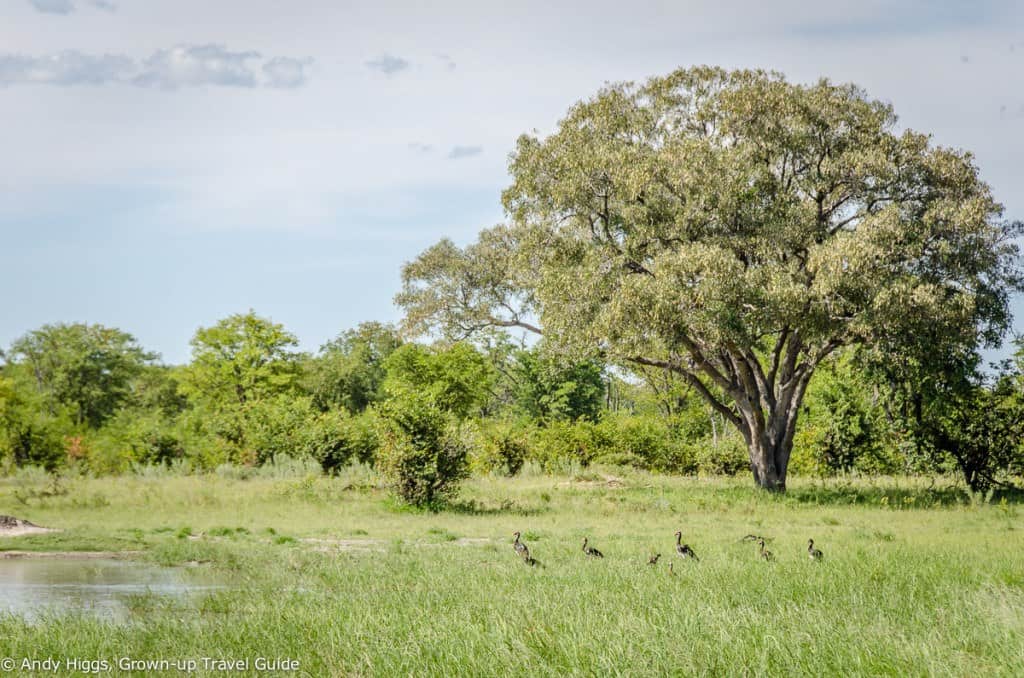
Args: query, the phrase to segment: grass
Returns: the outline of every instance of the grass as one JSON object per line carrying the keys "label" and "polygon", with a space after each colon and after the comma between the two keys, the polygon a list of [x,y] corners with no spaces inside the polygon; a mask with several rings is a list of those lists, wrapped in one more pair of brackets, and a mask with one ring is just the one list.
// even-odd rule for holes
{"label": "grass", "polygon": [[[478,478],[467,483],[458,506],[440,513],[410,511],[395,504],[363,470],[357,482],[345,477],[233,478],[225,475],[68,480],[65,495],[32,495],[25,479],[0,479],[0,510],[64,532],[0,540],[0,550],[138,550],[137,557],[168,565],[195,562],[233,583],[192,603],[144,596],[134,602],[133,623],[117,625],[78,615],[51,617],[36,623],[0,614],[0,657],[165,658],[291,657],[310,675],[1024,675],[1024,535],[1018,503],[977,496],[919,479],[820,482],[795,479],[786,497],[751,490],[748,479],[681,479],[615,470],[616,482],[591,469],[585,478],[532,476],[514,479]],[[676,560],[674,578],[667,573],[677,528],[698,552],[701,563]],[[517,529],[543,566],[531,569],[518,561],[509,545]],[[777,561],[765,564],[742,537],[750,532],[767,536]],[[607,556],[602,560],[586,559],[579,549],[584,535]],[[808,560],[805,541],[811,537],[826,554],[822,564]],[[663,554],[658,567],[645,565],[655,551]]]}

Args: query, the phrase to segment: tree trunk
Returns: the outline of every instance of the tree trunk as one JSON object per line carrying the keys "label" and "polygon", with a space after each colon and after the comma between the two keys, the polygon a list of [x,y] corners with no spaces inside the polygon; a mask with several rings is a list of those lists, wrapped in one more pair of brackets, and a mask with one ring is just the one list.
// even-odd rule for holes
{"label": "tree trunk", "polygon": [[787,473],[799,411],[812,372],[808,370],[798,377],[790,388],[780,391],[779,397],[769,397],[763,392],[755,392],[736,399],[739,416],[737,423],[747,445],[751,467],[755,482],[760,488],[773,492],[785,492]]}
{"label": "tree trunk", "polygon": [[772,440],[772,436],[762,435],[751,435],[745,433],[750,457],[751,467],[755,482],[760,488],[773,492],[786,492],[786,479],[789,459],[792,448],[792,436],[784,433],[781,440]]}

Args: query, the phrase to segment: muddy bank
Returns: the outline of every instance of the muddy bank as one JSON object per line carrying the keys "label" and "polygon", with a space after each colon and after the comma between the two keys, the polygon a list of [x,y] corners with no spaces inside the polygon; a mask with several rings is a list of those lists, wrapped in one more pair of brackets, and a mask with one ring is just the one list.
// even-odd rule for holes
{"label": "muddy bank", "polygon": [[57,530],[36,525],[26,520],[19,519],[13,516],[5,515],[0,515],[0,537],[8,537],[53,532]]}

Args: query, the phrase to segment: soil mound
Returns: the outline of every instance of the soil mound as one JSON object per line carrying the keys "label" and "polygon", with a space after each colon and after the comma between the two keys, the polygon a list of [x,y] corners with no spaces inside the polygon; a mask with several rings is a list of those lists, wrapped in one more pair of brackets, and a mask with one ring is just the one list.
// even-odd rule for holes
{"label": "soil mound", "polygon": [[36,525],[26,520],[19,519],[15,517],[7,515],[0,515],[0,536],[18,536],[26,534],[42,533],[52,531],[51,529]]}

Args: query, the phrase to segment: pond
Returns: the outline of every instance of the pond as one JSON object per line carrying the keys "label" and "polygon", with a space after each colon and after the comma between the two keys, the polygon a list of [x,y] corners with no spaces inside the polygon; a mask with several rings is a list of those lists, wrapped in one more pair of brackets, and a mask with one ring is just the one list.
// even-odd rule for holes
{"label": "pond", "polygon": [[67,613],[84,613],[119,622],[130,620],[130,602],[139,596],[154,595],[182,599],[202,592],[220,588],[204,573],[125,560],[84,558],[0,558],[0,614],[13,613],[31,621],[45,615]]}

